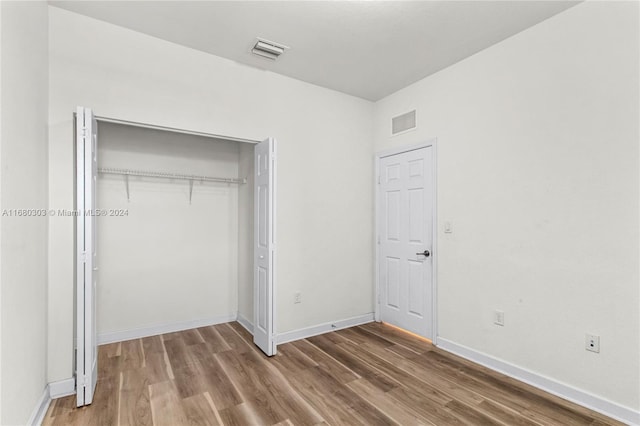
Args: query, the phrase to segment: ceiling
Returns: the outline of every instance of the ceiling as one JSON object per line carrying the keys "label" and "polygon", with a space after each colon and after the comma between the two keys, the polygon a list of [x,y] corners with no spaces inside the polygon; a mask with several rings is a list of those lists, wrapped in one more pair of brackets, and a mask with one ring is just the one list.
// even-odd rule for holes
{"label": "ceiling", "polygon": [[[540,22],[574,5],[574,1],[267,1],[49,1],[52,5],[241,63],[267,70],[366,99],[375,101]],[[291,48],[275,62],[250,54],[256,36],[287,45]]]}

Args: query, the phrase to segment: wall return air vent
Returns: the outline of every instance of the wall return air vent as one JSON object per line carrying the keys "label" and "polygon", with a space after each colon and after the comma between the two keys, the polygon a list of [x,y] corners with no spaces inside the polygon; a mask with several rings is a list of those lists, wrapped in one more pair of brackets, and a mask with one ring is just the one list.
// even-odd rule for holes
{"label": "wall return air vent", "polygon": [[274,61],[290,47],[288,47],[279,43],[272,42],[258,37],[256,42],[252,49],[253,54],[267,59],[274,60]]}
{"label": "wall return air vent", "polygon": [[416,116],[416,109],[392,118],[392,135],[396,135],[416,128],[417,127]]}

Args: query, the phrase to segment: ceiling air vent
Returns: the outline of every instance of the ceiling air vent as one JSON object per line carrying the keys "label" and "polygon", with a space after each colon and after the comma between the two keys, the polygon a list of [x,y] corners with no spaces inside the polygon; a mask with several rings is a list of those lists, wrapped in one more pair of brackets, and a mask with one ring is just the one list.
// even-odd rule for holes
{"label": "ceiling air vent", "polygon": [[286,49],[290,49],[287,46],[260,38],[257,38],[257,42],[255,44],[252,49],[252,53],[259,56],[272,60],[276,60],[280,55],[284,53]]}
{"label": "ceiling air vent", "polygon": [[392,118],[392,135],[399,134],[416,128],[416,109],[411,111]]}

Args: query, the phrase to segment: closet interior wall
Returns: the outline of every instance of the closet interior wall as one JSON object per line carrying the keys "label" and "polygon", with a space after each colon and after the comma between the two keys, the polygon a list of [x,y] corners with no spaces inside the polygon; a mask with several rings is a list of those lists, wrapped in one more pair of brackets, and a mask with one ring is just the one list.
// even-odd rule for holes
{"label": "closet interior wall", "polygon": [[[239,229],[239,221],[247,207],[238,207],[254,191],[246,185],[194,181],[191,196],[189,181],[128,176],[129,199],[124,175],[98,174],[98,208],[105,214],[97,220],[98,290],[98,341],[117,340],[117,334],[149,329],[210,322],[222,322],[234,319],[238,312],[239,247],[251,247],[251,241],[239,243],[239,239],[253,235]],[[98,162],[100,168],[113,168],[181,174],[239,178],[241,143],[110,123],[100,122],[98,133]]]}

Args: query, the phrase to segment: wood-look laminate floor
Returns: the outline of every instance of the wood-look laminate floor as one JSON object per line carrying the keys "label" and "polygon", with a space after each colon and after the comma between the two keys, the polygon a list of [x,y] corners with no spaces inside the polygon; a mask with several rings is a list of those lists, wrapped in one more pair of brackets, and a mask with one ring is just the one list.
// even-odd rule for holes
{"label": "wood-look laminate floor", "polygon": [[599,414],[442,351],[428,343],[384,324],[373,323],[281,345],[275,357],[267,358],[254,345],[248,332],[237,323],[229,323],[102,346],[99,351],[99,379],[93,405],[78,409],[74,407],[75,395],[55,400],[47,412],[44,425],[276,425],[355,424],[448,425],[607,425],[620,424]]}

